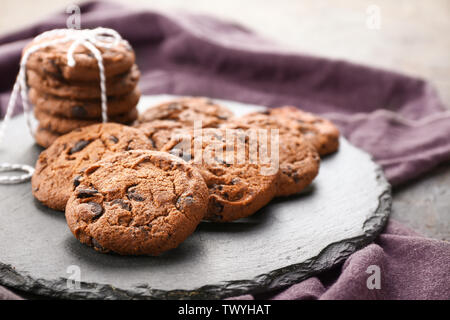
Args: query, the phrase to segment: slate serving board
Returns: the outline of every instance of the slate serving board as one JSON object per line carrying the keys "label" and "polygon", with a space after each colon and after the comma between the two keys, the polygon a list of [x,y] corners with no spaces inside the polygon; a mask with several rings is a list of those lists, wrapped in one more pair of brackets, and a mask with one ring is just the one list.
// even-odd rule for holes
{"label": "slate serving board", "polygon": [[[226,224],[202,222],[196,232],[177,248],[158,257],[126,257],[110,254],[101,254],[79,243],[68,230],[63,213],[50,210],[39,204],[32,196],[30,184],[0,185],[0,284],[38,294],[62,298],[115,299],[171,298],[193,299],[200,298],[215,299],[279,288],[292,284],[333,266],[342,261],[356,250],[371,242],[380,231],[387,220],[391,204],[390,187],[379,168],[366,153],[350,145],[345,139],[341,139],[341,147],[338,153],[327,157],[322,162],[319,175],[309,190],[302,195],[276,200],[250,218]],[[5,141],[0,148],[0,162],[34,164],[41,149],[35,145],[26,128],[23,115],[11,120]],[[223,102],[239,114],[255,110],[259,107],[232,102]],[[140,109],[169,98],[169,96],[148,96],[141,99]],[[79,271],[81,282],[78,288],[70,279]]]}

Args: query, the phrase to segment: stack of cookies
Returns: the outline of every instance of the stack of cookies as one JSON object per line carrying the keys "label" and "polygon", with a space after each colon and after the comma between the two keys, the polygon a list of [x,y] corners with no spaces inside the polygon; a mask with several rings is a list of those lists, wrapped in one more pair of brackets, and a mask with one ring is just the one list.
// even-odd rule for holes
{"label": "stack of cookies", "polygon": [[[39,122],[35,137],[38,144],[46,148],[58,137],[75,129],[97,123],[102,121],[100,80],[98,62],[90,51],[81,45],[76,48],[73,56],[76,63],[74,67],[68,66],[67,53],[73,40],[39,49],[30,55],[27,62],[27,80],[29,88],[29,99],[34,106],[35,116]],[[116,45],[108,48],[98,47],[102,55],[105,72],[108,113],[108,121],[126,124],[132,123],[137,117],[136,106],[140,97],[140,92],[137,86],[140,75],[138,68],[135,63],[135,55],[132,49],[126,41],[121,41]],[[25,48],[24,52],[29,48],[43,40],[34,40]],[[49,37],[44,40],[49,42]]]}

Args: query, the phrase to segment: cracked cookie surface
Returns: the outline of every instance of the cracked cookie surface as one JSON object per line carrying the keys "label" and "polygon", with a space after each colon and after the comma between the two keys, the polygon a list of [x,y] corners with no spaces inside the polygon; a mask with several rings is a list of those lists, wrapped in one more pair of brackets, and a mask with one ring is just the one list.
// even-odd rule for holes
{"label": "cracked cookie surface", "polygon": [[314,146],[321,156],[329,154],[337,151],[339,147],[339,138],[340,134],[339,130],[331,121],[308,112],[303,111],[293,106],[283,106],[285,107],[275,108],[268,111],[268,114],[273,117],[282,121],[290,120],[296,122],[300,129],[305,135],[305,136]]}
{"label": "cracked cookie surface", "polygon": [[140,115],[134,126],[144,131],[147,136],[151,139],[157,149],[160,150],[170,139],[172,135],[180,129],[193,129],[196,121],[204,128],[214,128],[225,122],[229,119],[233,117],[233,113],[227,108],[218,104],[207,98],[201,97],[185,97],[166,102],[149,108]]}
{"label": "cracked cookie surface", "polygon": [[[209,196],[208,210],[205,219],[220,222],[232,221],[252,215],[270,201],[276,193],[276,185],[278,174],[278,167],[273,168],[270,159],[265,159],[266,163],[259,161],[261,156],[259,147],[254,153],[250,149],[251,141],[247,134],[238,130],[229,130],[213,128],[207,128],[202,130],[199,136],[193,131],[186,131],[175,136],[161,149],[182,158],[197,168],[208,186]],[[252,158],[257,155],[257,159]]]}
{"label": "cracked cookie surface", "polygon": [[179,122],[185,127],[193,127],[195,121],[202,120],[202,127],[215,127],[231,118],[234,114],[229,109],[216,103],[210,99],[202,97],[182,97],[184,98],[175,99],[149,108],[140,115],[139,120],[140,123],[149,122],[156,120],[169,120]]}
{"label": "cracked cookie surface", "polygon": [[41,153],[36,163],[35,170],[31,181],[33,194],[35,198],[45,205],[53,209],[63,211],[67,201],[71,193],[78,183],[76,177],[91,164],[112,153],[128,150],[147,149],[152,149],[152,146],[145,135],[139,130],[119,124],[111,123],[98,124],[74,130],[70,133],[56,139],[52,145]]}
{"label": "cracked cookie surface", "polygon": [[320,165],[320,158],[318,153],[315,148],[305,135],[301,133],[298,125],[288,119],[281,120],[274,117],[259,113],[252,113],[240,118],[236,118],[220,127],[243,130],[259,129],[268,130],[267,134],[274,129],[278,129],[279,151],[279,167],[280,171],[277,183],[277,187],[276,196],[287,196],[299,193],[309,185],[318,174]]}
{"label": "cracked cookie surface", "polygon": [[78,240],[101,252],[110,251],[124,255],[158,255],[165,251],[175,248],[192,233],[206,212],[208,200],[208,191],[204,180],[196,169],[179,158],[164,152],[139,150],[137,151],[126,151],[109,156],[87,168],[81,176],[79,184],[73,192],[67,204],[66,219],[70,229]]}

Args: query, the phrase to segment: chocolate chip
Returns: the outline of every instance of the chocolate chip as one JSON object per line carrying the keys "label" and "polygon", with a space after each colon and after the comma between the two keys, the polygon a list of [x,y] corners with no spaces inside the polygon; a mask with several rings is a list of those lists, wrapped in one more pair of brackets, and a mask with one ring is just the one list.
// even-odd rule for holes
{"label": "chocolate chip", "polygon": [[111,135],[108,139],[115,143],[116,143],[120,140],[115,136]]}
{"label": "chocolate chip", "polygon": [[292,174],[292,177],[295,183],[299,183],[302,179],[300,175],[296,172]]}
{"label": "chocolate chip", "polygon": [[128,203],[127,203],[121,199],[116,199],[112,201],[112,204],[117,204],[123,209],[129,211],[131,211],[131,205]]}
{"label": "chocolate chip", "polygon": [[86,117],[88,113],[84,107],[80,105],[76,105],[72,107],[71,112],[72,116],[75,118],[80,118],[82,119]]}
{"label": "chocolate chip", "polygon": [[103,213],[104,212],[103,207],[99,204],[95,202],[90,202],[86,203],[90,206],[90,210],[93,214],[93,218],[96,219],[100,217]]}
{"label": "chocolate chip", "polygon": [[82,176],[76,176],[73,181],[73,185],[75,189],[80,183],[82,179]]}
{"label": "chocolate chip", "polygon": [[55,69],[56,73],[57,74],[53,74],[57,79],[61,80],[63,79],[62,72],[62,71],[60,67],[54,60],[50,60],[50,62]]}
{"label": "chocolate chip", "polygon": [[129,140],[128,142],[127,140],[127,145],[125,149],[126,151],[133,150],[133,149],[130,145],[133,141],[134,140]]}
{"label": "chocolate chip", "polygon": [[92,142],[91,141],[81,140],[80,139],[69,151],[69,153],[70,155],[74,153],[78,152],[82,150],[88,145]]}
{"label": "chocolate chip", "polygon": [[224,206],[215,199],[213,197],[211,202],[212,202],[210,206],[211,213],[216,214],[218,214],[222,212],[224,208]]}
{"label": "chocolate chip", "polygon": [[136,192],[135,186],[133,186],[127,189],[127,195],[128,199],[141,202],[144,201],[145,201],[146,198]]}
{"label": "chocolate chip", "polygon": [[268,109],[265,110],[260,112],[261,114],[266,115],[270,115],[270,110]]}
{"label": "chocolate chip", "polygon": [[78,190],[77,191],[77,198],[81,199],[82,198],[87,198],[91,197],[99,192],[95,189],[80,189]]}
{"label": "chocolate chip", "polygon": [[103,252],[107,252],[108,250],[101,246],[96,239],[92,238],[92,246],[99,251]]}
{"label": "chocolate chip", "polygon": [[154,140],[153,141],[152,137],[148,137],[148,139],[149,139],[151,143],[153,148],[156,148],[156,144]]}
{"label": "chocolate chip", "polygon": [[178,198],[176,203],[176,207],[178,210],[182,210],[184,209],[186,205],[191,205],[194,201],[193,197],[191,196],[186,196],[184,197],[182,196]]}

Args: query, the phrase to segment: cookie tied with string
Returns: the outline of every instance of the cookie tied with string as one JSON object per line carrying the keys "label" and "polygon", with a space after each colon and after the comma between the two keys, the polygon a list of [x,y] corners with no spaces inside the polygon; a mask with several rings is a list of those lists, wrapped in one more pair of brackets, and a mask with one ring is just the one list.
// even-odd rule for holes
{"label": "cookie tied with string", "polygon": [[[59,79],[76,80],[100,80],[98,64],[97,60],[90,50],[84,46],[80,45],[75,48],[73,57],[76,63],[76,68],[69,66],[67,54],[74,41],[70,41],[57,44],[37,50],[30,55],[26,64],[27,68],[36,72],[44,76],[51,75]],[[132,67],[135,62],[135,55],[133,50],[126,40],[122,40],[113,46],[109,47],[97,46],[101,53],[106,77],[110,77],[121,74],[128,71]],[[45,37],[37,37],[25,47],[23,52],[36,45],[63,37],[64,33],[55,33]],[[110,41],[100,33],[97,37],[99,41]]]}

